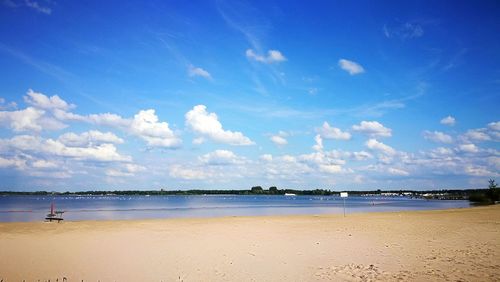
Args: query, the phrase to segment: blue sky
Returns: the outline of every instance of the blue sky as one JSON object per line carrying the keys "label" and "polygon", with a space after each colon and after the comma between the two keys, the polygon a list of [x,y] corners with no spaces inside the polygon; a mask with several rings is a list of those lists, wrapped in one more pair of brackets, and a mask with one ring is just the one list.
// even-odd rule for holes
{"label": "blue sky", "polygon": [[0,189],[15,190],[158,189],[186,189],[190,188],[245,189],[255,185],[303,189],[425,189],[485,187],[489,178],[500,177],[500,118],[497,110],[500,100],[500,6],[497,1],[377,1],[320,1],[312,3],[300,1],[113,1],[2,0],[0,7]]}

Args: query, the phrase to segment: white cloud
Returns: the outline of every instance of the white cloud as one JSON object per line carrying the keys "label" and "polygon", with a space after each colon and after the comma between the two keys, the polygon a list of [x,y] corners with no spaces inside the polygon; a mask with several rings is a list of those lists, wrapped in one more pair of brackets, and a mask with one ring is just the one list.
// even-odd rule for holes
{"label": "white cloud", "polygon": [[464,140],[466,140],[470,142],[475,142],[475,141],[479,142],[483,141],[487,141],[491,140],[491,137],[486,133],[486,129],[470,129],[472,130],[468,130],[465,134],[461,136]]}
{"label": "white cloud", "polygon": [[488,124],[488,128],[486,129],[488,133],[492,138],[492,139],[496,141],[500,141],[500,122],[492,122]]}
{"label": "white cloud", "polygon": [[391,167],[387,169],[387,173],[388,172],[393,175],[406,176],[410,175],[411,174],[407,171],[406,170],[392,167]]}
{"label": "white cloud", "polygon": [[479,152],[479,150],[477,146],[471,143],[472,144],[461,144],[458,148],[461,152],[468,153],[475,153]]}
{"label": "white cloud", "polygon": [[451,136],[441,132],[435,131],[432,132],[427,130],[423,132],[423,135],[425,139],[430,140],[434,142],[441,143],[451,143],[453,142],[453,138]]}
{"label": "white cloud", "polygon": [[318,166],[320,171],[332,174],[343,172],[342,166],[338,165],[328,164],[321,164]]}
{"label": "white cloud", "polygon": [[147,110],[142,110],[135,114],[133,118],[125,119],[118,115],[110,113],[96,114],[92,114],[84,118],[85,121],[99,125],[107,126],[119,129],[127,133],[140,138],[146,142],[148,146],[154,147],[175,148],[181,145],[182,141],[179,136],[170,129],[168,122],[160,122],[158,117],[156,114],[154,109],[149,109]]}
{"label": "white cloud", "polygon": [[373,158],[373,156],[369,153],[365,151],[360,151],[358,152],[353,152],[352,155],[353,159],[358,161],[362,161],[367,160]]}
{"label": "white cloud", "polygon": [[55,162],[41,159],[40,160],[36,160],[31,163],[32,167],[37,168],[45,169],[48,168],[57,168],[58,166],[59,165]]}
{"label": "white cloud", "polygon": [[0,111],[0,124],[1,124],[10,128],[16,132],[28,131],[32,131],[39,132],[43,130],[59,130],[68,126],[54,118],[46,117],[46,111],[32,107],[28,107],[22,110],[12,111]]}
{"label": "white cloud", "polygon": [[197,134],[210,139],[217,142],[233,145],[251,145],[256,144],[240,132],[235,132],[223,129],[222,125],[219,121],[217,115],[214,113],[208,113],[206,110],[206,106],[202,105],[197,105],[191,110],[185,114],[186,124],[193,132]]}
{"label": "white cloud", "polygon": [[25,5],[30,8],[35,10],[38,12],[48,15],[50,15],[52,12],[51,8],[47,7],[45,7],[41,6],[38,2],[35,1],[25,0]]}
{"label": "white cloud", "polygon": [[442,119],[441,119],[440,123],[444,125],[452,126],[455,125],[456,121],[454,117],[450,116],[448,116],[446,117]]}
{"label": "white cloud", "polygon": [[263,161],[269,162],[273,160],[273,156],[270,154],[264,154],[260,156],[259,159]]}
{"label": "white cloud", "polygon": [[75,107],[74,105],[69,104],[65,101],[61,99],[58,95],[56,95],[49,97],[42,93],[36,92],[31,89],[29,89],[26,96],[24,96],[24,101],[29,104],[36,108],[47,110],[53,110],[58,109],[66,111]]}
{"label": "white cloud", "polygon": [[358,125],[354,125],[352,126],[353,130],[367,135],[373,137],[388,137],[392,136],[392,130],[389,128],[384,127],[382,124],[376,121],[363,121]]}
{"label": "white cloud", "polygon": [[196,67],[192,65],[189,65],[188,68],[188,75],[191,77],[199,76],[210,80],[212,79],[211,74],[207,71],[199,67]]}
{"label": "white cloud", "polygon": [[143,166],[131,163],[127,163],[120,166],[122,167],[117,168],[113,168],[107,169],[105,173],[107,176],[114,177],[127,177],[134,176],[139,172],[145,171],[147,169]]}
{"label": "white cloud", "polygon": [[178,147],[182,142],[180,138],[170,129],[167,122],[159,122],[159,119],[155,113],[155,110],[151,109],[147,110],[142,110],[136,114],[131,122],[128,132],[133,135],[137,136],[142,139],[145,140],[148,145],[154,147],[168,147],[166,148]]}
{"label": "white cloud", "polygon": [[386,25],[383,26],[383,31],[385,36],[388,38],[396,37],[402,39],[409,39],[416,38],[420,37],[424,35],[424,31],[421,25],[414,23],[407,22],[393,27],[390,27]]}
{"label": "white cloud", "polygon": [[500,121],[496,121],[498,122],[492,122],[488,124],[488,127],[493,130],[498,131],[500,131]]}
{"label": "white cloud", "polygon": [[182,165],[173,165],[169,167],[169,175],[174,178],[177,178],[187,180],[200,180],[205,179],[210,177],[209,173],[202,169],[189,168],[181,166]]}
{"label": "white cloud", "polygon": [[432,158],[437,158],[450,156],[454,154],[453,150],[449,148],[442,147],[438,147],[430,151],[429,153]]}
{"label": "white cloud", "polygon": [[124,140],[120,138],[111,132],[102,132],[95,130],[91,130],[89,131],[78,134],[71,132],[66,133],[60,136],[59,136],[58,140],[67,146],[74,147],[79,147],[84,146],[95,145],[105,143],[123,144]]}
{"label": "white cloud", "polygon": [[395,155],[396,153],[396,151],[391,147],[383,143],[378,141],[375,139],[369,139],[365,144],[367,148],[371,149],[372,150],[381,152],[387,155]]}
{"label": "white cloud", "polygon": [[5,99],[0,97],[0,110],[14,109],[17,107],[17,103],[12,101],[12,102],[7,103]]}
{"label": "white cloud", "polygon": [[[81,120],[85,121],[99,125],[108,126],[116,128],[125,128],[129,126],[130,124],[130,120],[125,119],[120,116],[116,114],[108,113],[103,113],[99,114],[91,114],[86,117],[82,116],[77,116],[72,118],[75,119],[81,118]],[[70,114],[70,118],[72,117]]]}
{"label": "white cloud", "polygon": [[6,158],[0,157],[0,168],[13,168],[22,169],[26,168],[26,161],[18,158]]}
{"label": "white cloud", "polygon": [[237,164],[241,164],[245,162],[245,159],[236,155],[231,151],[225,150],[216,150],[216,151],[208,153],[200,157],[199,158],[200,161],[205,164],[212,165],[224,165]]}
{"label": "white cloud", "polygon": [[41,93],[35,92],[29,89],[24,99],[26,103],[32,105],[23,110],[0,112],[0,124],[6,124],[16,132],[23,131],[59,130],[68,126],[61,121],[77,121],[115,128],[146,141],[147,145],[153,147],[175,148],[181,145],[182,141],[169,127],[168,122],[160,122],[158,117],[153,109],[141,110],[132,118],[124,118],[116,114],[109,113],[93,114],[85,116],[68,112],[75,106],[66,102],[56,95],[49,97]]}
{"label": "white cloud", "polygon": [[246,53],[247,58],[252,59],[259,62],[266,63],[277,63],[282,62],[287,60],[282,54],[280,51],[276,50],[269,50],[266,56],[256,54],[253,49],[248,49],[247,48]]}
{"label": "white cloud", "polygon": [[353,75],[360,74],[365,72],[364,68],[359,64],[356,62],[345,59],[341,59],[338,62],[338,66],[339,64],[340,68],[346,71],[351,75]]}
{"label": "white cloud", "polygon": [[402,169],[394,168],[390,167],[392,168],[388,168],[388,172],[393,175],[403,176],[407,176],[409,175],[409,171],[408,173],[407,171]]}
{"label": "white cloud", "polygon": [[322,138],[329,139],[344,140],[348,140],[352,137],[350,133],[341,131],[339,128],[332,127],[325,121],[322,126],[322,127],[316,129],[316,131],[320,134]]}
{"label": "white cloud", "polygon": [[344,168],[343,167],[346,163],[346,162],[338,151],[330,151],[326,152],[322,151],[312,153],[299,155],[296,159],[301,163],[308,165],[310,169],[331,174],[342,173],[350,172]]}
{"label": "white cloud", "polygon": [[283,146],[288,144],[288,141],[283,137],[279,135],[274,135],[270,137],[270,140],[275,144],[279,146]]}
{"label": "white cloud", "polygon": [[488,168],[481,166],[469,165],[464,168],[464,172],[469,175],[474,176],[490,177],[493,176],[498,175],[498,173],[496,173],[487,169]]}
{"label": "white cloud", "polygon": [[11,150],[23,152],[30,154],[32,153],[50,158],[51,157],[57,157],[66,158],[84,161],[113,162],[129,162],[132,160],[130,156],[125,156],[118,153],[116,147],[112,144],[102,144],[78,147],[69,147],[57,140],[49,139],[44,139],[40,137],[27,135],[19,135],[9,139],[0,139],[0,151],[6,151]]}
{"label": "white cloud", "polygon": [[319,134],[317,134],[314,139],[315,141],[315,145],[312,146],[313,149],[317,151],[322,151],[324,147],[323,145],[323,141],[321,135]]}

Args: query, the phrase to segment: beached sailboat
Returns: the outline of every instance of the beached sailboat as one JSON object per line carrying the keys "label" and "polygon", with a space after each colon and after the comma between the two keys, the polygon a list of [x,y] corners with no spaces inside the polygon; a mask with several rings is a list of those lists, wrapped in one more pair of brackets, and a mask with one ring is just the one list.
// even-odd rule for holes
{"label": "beached sailboat", "polygon": [[45,220],[48,221],[57,221],[59,222],[63,220],[62,215],[65,212],[63,211],[56,211],[54,207],[54,203],[51,203],[51,206],[50,213],[46,215]]}

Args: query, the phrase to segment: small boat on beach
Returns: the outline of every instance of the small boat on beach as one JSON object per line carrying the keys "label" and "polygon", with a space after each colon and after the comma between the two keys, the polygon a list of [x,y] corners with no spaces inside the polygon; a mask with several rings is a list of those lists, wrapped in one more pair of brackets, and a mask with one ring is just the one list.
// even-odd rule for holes
{"label": "small boat on beach", "polygon": [[50,222],[55,221],[59,222],[63,220],[62,215],[65,212],[63,211],[56,211],[54,208],[54,203],[51,203],[51,208],[50,213],[46,215],[45,220]]}

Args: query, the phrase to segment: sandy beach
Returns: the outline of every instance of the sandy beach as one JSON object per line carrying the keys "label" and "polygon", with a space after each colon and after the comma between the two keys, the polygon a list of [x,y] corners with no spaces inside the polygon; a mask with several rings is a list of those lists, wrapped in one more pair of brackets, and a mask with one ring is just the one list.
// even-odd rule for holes
{"label": "sandy beach", "polygon": [[348,214],[345,218],[341,215],[254,217],[117,221],[92,221],[53,223],[0,223],[0,278],[4,281],[64,281],[129,281],[496,281],[500,281],[500,206],[493,206],[451,210],[380,213]]}

